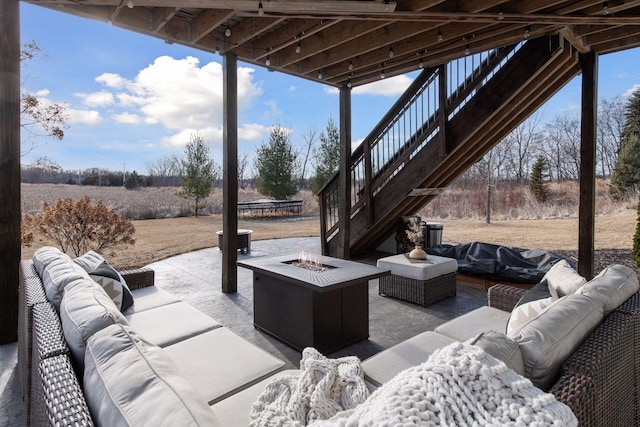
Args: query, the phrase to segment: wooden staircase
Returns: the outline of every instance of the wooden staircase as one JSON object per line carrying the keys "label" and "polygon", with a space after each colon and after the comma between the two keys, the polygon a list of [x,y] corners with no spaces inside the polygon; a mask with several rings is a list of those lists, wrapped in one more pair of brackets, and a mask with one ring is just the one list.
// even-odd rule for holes
{"label": "wooden staircase", "polygon": [[[414,214],[498,143],[580,72],[579,54],[561,36],[555,35],[527,41],[513,46],[462,58],[439,67],[424,70],[351,156],[351,185],[350,256],[374,249],[395,232],[400,216]],[[340,205],[337,173],[319,192],[323,254],[337,256],[341,226],[338,215]]]}

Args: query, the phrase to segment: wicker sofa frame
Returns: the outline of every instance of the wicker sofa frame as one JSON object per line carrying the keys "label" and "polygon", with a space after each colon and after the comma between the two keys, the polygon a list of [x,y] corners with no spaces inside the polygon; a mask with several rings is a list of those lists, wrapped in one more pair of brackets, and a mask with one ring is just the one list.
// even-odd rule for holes
{"label": "wicker sofa frame", "polygon": [[[19,281],[19,307],[18,330],[19,334],[18,361],[27,425],[42,426],[46,425],[59,426],[93,426],[94,424],[83,394],[81,383],[71,362],[71,355],[63,334],[60,319],[54,307],[47,299],[42,282],[35,269],[32,260],[23,260],[20,264]],[[154,285],[155,273],[152,269],[143,268],[120,272],[131,290]]]}
{"label": "wicker sofa frame", "polygon": [[[637,292],[619,307],[607,316],[599,326],[563,364],[559,378],[549,391],[570,407],[578,419],[580,426],[640,426],[640,292]],[[519,299],[528,291],[504,285],[496,285],[488,289],[488,300],[491,307],[511,311]]]}
{"label": "wicker sofa frame", "polygon": [[[573,410],[582,426],[623,426],[640,425],[640,292],[635,294],[612,313],[606,317],[599,327],[588,337],[563,365],[559,378],[549,391]],[[70,353],[64,338],[59,317],[52,305],[47,301],[41,281],[29,259],[20,263],[19,306],[19,344],[18,351],[20,373],[23,384],[23,395],[27,410],[27,425],[84,426],[94,425],[83,394],[81,383],[71,362]],[[497,284],[488,290],[489,306],[510,311],[526,290]],[[153,285],[154,273],[147,268],[130,272],[122,272],[130,286],[135,289]]]}

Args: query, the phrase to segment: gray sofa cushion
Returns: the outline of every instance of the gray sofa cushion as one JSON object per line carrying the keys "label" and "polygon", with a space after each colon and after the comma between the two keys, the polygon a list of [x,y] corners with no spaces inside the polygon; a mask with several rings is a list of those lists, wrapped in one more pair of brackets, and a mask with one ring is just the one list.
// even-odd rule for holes
{"label": "gray sofa cushion", "polygon": [[248,387],[280,369],[284,365],[282,361],[240,337],[227,328],[222,327],[197,335],[164,348],[165,352],[178,367],[180,372],[194,388],[198,390],[209,404],[219,401],[231,394]]}
{"label": "gray sofa cushion", "polygon": [[65,289],[60,308],[60,316],[65,338],[78,367],[82,367],[84,362],[86,343],[91,336],[98,331],[114,323],[127,324],[126,320],[102,288],[90,279],[86,279],[69,284]]}
{"label": "gray sofa cushion", "polygon": [[44,268],[48,265],[54,260],[62,258],[66,258],[70,259],[67,255],[62,252],[57,248],[49,246],[43,246],[35,251],[32,257],[32,260],[37,273],[41,277],[43,276]]}
{"label": "gray sofa cushion", "polygon": [[639,285],[636,271],[623,265],[613,265],[606,268],[590,281],[580,288],[577,292],[584,295],[587,295],[600,301],[603,305],[605,316],[614,310],[635,293],[639,290]]}
{"label": "gray sofa cushion", "polygon": [[85,359],[84,384],[85,397],[93,418],[101,426],[214,426],[221,425],[215,417],[202,397],[180,374],[177,367],[160,348],[145,341],[127,326],[116,324],[99,331],[89,339]]}
{"label": "gray sofa cushion", "polygon": [[486,306],[477,309],[449,321],[436,328],[434,332],[445,335],[458,341],[463,342],[475,337],[479,334],[488,330],[501,331],[505,331],[510,314],[509,312]]}
{"label": "gray sofa cushion", "polygon": [[165,305],[141,312],[136,312],[125,316],[131,327],[148,341],[161,347],[164,347],[194,336],[222,326],[221,324],[208,316],[189,304],[184,302],[176,302],[176,303]]}
{"label": "gray sofa cushion", "polygon": [[149,286],[131,291],[134,299],[134,304],[123,312],[125,315],[129,315],[141,312],[180,301],[176,296],[156,286]]}
{"label": "gray sofa cushion", "polygon": [[106,260],[99,254],[93,251],[89,251],[81,256],[74,259],[73,261],[84,269],[85,271],[90,272],[94,270],[101,264]]}
{"label": "gray sofa cushion", "polygon": [[511,334],[511,338],[519,343],[524,362],[525,375],[538,387],[544,390],[548,390],[555,380],[563,363],[601,322],[603,318],[603,308],[600,302],[587,296],[579,294],[572,294],[558,300],[549,306],[536,317]]}
{"label": "gray sofa cushion", "polygon": [[69,257],[62,253],[62,256],[52,260],[45,266],[41,277],[46,293],[47,299],[59,310],[64,288],[69,284],[76,281],[90,279],[88,273],[71,261]]}
{"label": "gray sofa cushion", "polygon": [[457,340],[431,331],[427,331],[404,341],[369,358],[363,362],[362,366],[365,376],[365,380],[377,386],[379,386],[393,378],[397,374],[407,368],[418,365],[426,361],[435,350],[443,348]]}

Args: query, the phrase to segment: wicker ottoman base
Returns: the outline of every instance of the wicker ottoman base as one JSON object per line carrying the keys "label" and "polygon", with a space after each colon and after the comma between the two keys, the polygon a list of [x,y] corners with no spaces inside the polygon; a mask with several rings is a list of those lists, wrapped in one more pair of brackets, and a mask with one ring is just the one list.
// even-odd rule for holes
{"label": "wicker ottoman base", "polygon": [[456,273],[454,272],[423,281],[396,275],[383,276],[379,280],[379,294],[385,296],[389,296],[426,306],[447,297],[456,296]]}

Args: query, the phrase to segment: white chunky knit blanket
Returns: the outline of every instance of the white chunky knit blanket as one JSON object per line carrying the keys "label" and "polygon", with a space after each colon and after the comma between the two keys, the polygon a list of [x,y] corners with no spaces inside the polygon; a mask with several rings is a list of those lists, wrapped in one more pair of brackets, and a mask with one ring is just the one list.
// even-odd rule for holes
{"label": "white chunky knit blanket", "polygon": [[250,417],[252,426],[285,426],[289,427],[308,426],[469,426],[578,426],[577,420],[569,408],[549,394],[544,392],[478,347],[460,343],[455,343],[433,353],[425,363],[405,370],[383,385],[367,398],[359,362],[356,358],[327,359],[312,349],[305,349],[301,363],[301,375],[298,380],[288,376],[273,380],[254,405]]}

